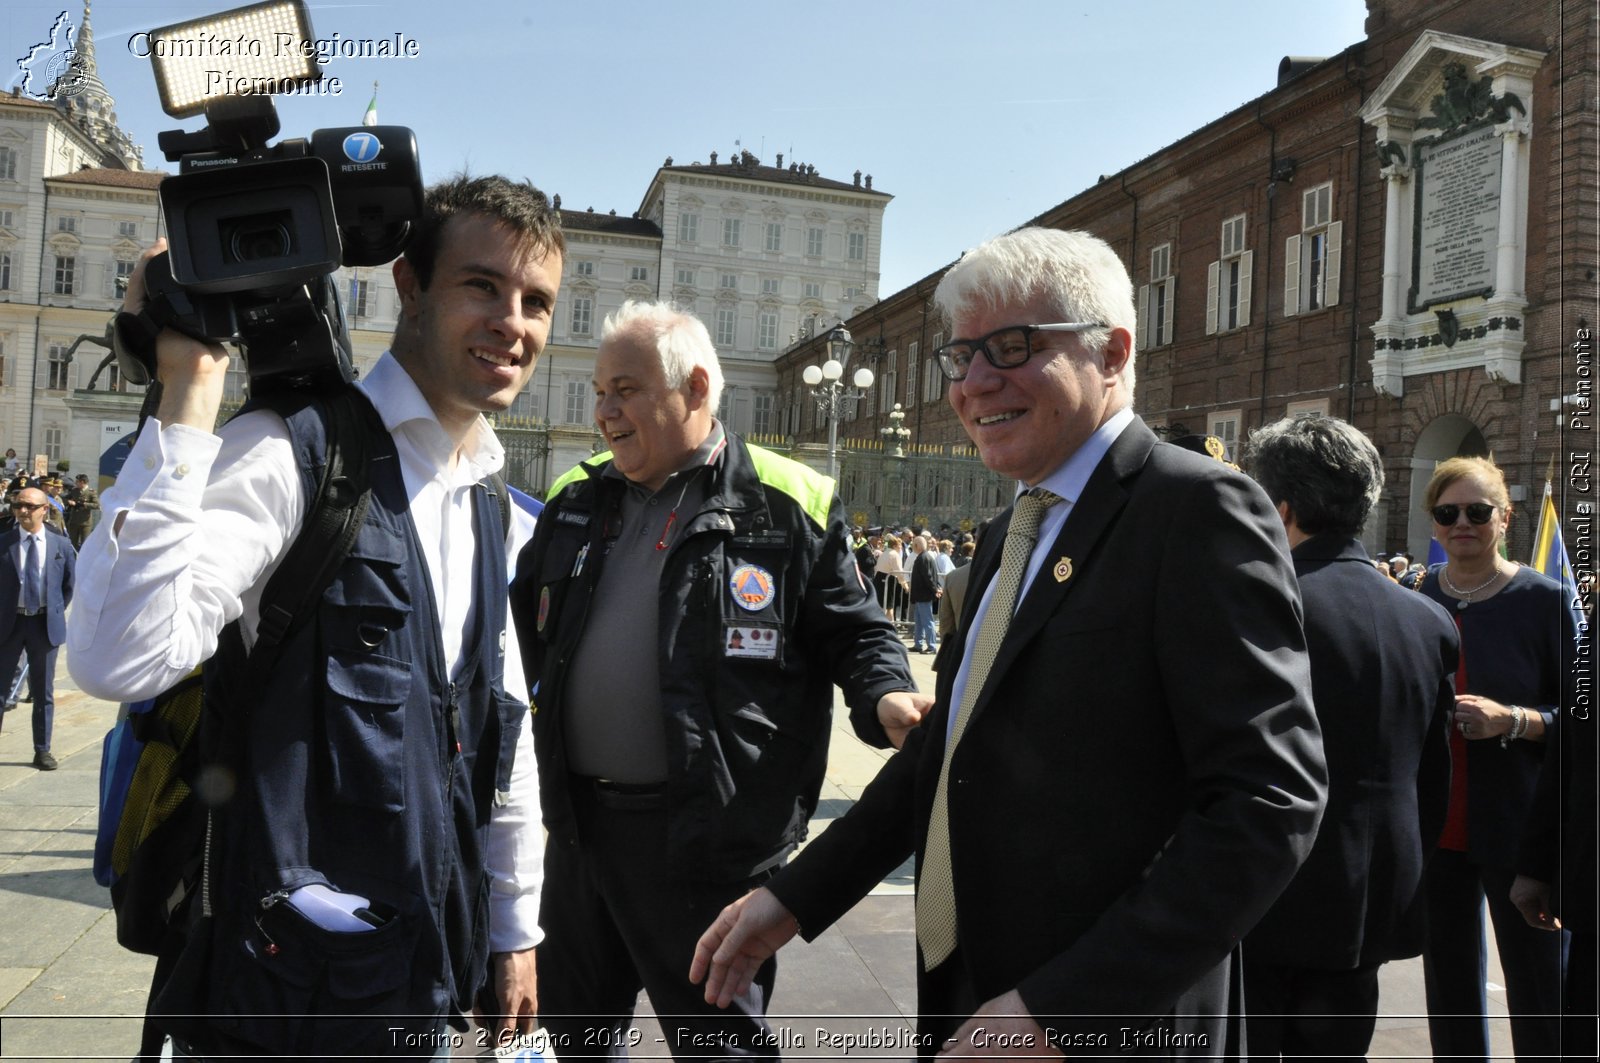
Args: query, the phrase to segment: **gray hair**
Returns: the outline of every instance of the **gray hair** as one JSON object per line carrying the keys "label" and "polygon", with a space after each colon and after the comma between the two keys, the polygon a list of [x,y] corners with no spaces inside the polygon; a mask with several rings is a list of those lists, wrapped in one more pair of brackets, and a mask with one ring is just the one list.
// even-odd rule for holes
{"label": "gray hair", "polygon": [[1109,327],[1079,333],[1082,344],[1090,349],[1106,343],[1110,329],[1124,328],[1129,334],[1129,353],[1120,376],[1129,403],[1136,384],[1134,339],[1137,323],[1132,284],[1125,266],[1107,242],[1087,232],[1031,227],[1017,230],[969,249],[942,278],[934,294],[934,302],[952,324],[958,315],[1028,302],[1038,296],[1047,297],[1060,321],[1100,322]]}
{"label": "gray hair", "polygon": [[1348,423],[1316,412],[1284,418],[1255,430],[1248,439],[1244,456],[1245,465],[1274,503],[1287,502],[1300,529],[1308,535],[1335,533],[1353,536],[1359,534],[1381,492],[1383,481],[1382,461],[1370,438]]}
{"label": "gray hair", "polygon": [[717,410],[723,386],[723,376],[718,356],[705,325],[695,316],[664,302],[629,300],[604,319],[600,339],[602,345],[618,336],[630,336],[653,345],[659,356],[666,383],[671,388],[680,388],[696,366],[705,369],[708,380],[707,401],[713,416]]}

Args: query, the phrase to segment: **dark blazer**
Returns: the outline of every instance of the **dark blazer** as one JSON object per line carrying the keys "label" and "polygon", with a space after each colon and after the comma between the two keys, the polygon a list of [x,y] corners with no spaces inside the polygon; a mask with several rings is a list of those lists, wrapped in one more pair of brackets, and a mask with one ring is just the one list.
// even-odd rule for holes
{"label": "dark blazer", "polygon": [[1560,584],[1523,565],[1500,591],[1462,611],[1440,588],[1442,563],[1431,568],[1418,591],[1457,614],[1462,638],[1461,665],[1466,690],[1508,705],[1519,705],[1541,714],[1546,727],[1545,742],[1515,741],[1504,746],[1493,740],[1465,741],[1468,842],[1468,853],[1477,864],[1501,870],[1515,869],[1525,823],[1541,771],[1545,750],[1564,721],[1560,706],[1574,704],[1576,672],[1568,666],[1576,641],[1575,618]]}
{"label": "dark blazer", "polygon": [[[48,639],[52,645],[60,646],[66,639],[65,610],[73,594],[76,552],[66,536],[47,524],[44,528],[46,558],[44,574],[45,601]],[[16,620],[21,596],[21,584],[18,564],[21,556],[23,535],[16,526],[0,534],[0,547],[4,552],[0,567],[0,643],[9,637]]]}
{"label": "dark blazer", "polygon": [[939,574],[935,558],[937,551],[932,549],[926,549],[921,553],[915,555],[911,565],[910,588],[910,602],[915,603],[934,602],[938,597],[944,581]]}
{"label": "dark blazer", "polygon": [[[1077,1015],[1070,1027],[1116,1033],[1168,1016],[1168,1031],[1207,1036],[1206,1053],[1221,1053],[1234,948],[1282,890],[1310,849],[1325,797],[1326,773],[1312,704],[1299,600],[1280,519],[1257,485],[1219,463],[1163,443],[1137,420],[1120,435],[1092,475],[1020,605],[952,760],[949,805],[960,962],[979,1003],[1016,988],[1035,1017]],[[949,640],[934,712],[845,814],[769,884],[810,936],[819,933],[923,842],[944,750],[959,640]],[[1011,514],[998,518],[976,557],[961,626],[964,631],[998,565]],[[971,1013],[920,977],[919,1004],[925,1034],[945,1012]]]}
{"label": "dark blazer", "polygon": [[1302,542],[1292,553],[1303,601],[1314,698],[1330,776],[1328,804],[1313,851],[1287,889],[1245,943],[1244,960],[1334,971],[1416,955],[1422,950],[1420,886],[1424,863],[1438,841],[1449,796],[1450,763],[1449,738],[1459,637],[1443,607],[1379,574],[1357,539],[1323,534]]}

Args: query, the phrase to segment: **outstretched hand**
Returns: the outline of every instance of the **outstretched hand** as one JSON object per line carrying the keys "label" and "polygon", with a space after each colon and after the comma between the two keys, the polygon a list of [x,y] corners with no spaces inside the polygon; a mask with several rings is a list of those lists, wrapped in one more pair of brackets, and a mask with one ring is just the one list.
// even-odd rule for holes
{"label": "outstretched hand", "polygon": [[898,749],[902,747],[910,730],[918,726],[931,710],[934,702],[934,695],[911,691],[898,691],[882,695],[876,707],[877,716],[894,748]]}
{"label": "outstretched hand", "polygon": [[709,1004],[725,1008],[735,998],[748,990],[761,966],[798,933],[800,928],[792,913],[767,889],[759,888],[727,906],[698,940],[689,973],[691,984],[705,983],[705,1000]]}

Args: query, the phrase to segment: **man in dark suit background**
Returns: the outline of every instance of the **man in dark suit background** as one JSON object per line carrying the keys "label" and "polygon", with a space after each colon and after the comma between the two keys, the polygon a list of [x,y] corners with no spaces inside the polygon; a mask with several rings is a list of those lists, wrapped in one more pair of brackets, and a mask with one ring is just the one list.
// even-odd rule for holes
{"label": "man in dark suit background", "polygon": [[1278,508],[1286,530],[1303,601],[1313,697],[1322,732],[1330,779],[1328,803],[1315,845],[1296,877],[1243,945],[1249,1055],[1266,1060],[1299,1055],[1364,1058],[1374,1030],[1381,963],[1421,954],[1423,935],[1420,889],[1423,867],[1440,834],[1450,791],[1449,733],[1459,638],[1449,615],[1434,602],[1399,586],[1375,569],[1357,537],[1380,493],[1383,477],[1380,455],[1367,437],[1343,420],[1308,414],[1268,424],[1250,435],[1245,464]]}
{"label": "man in dark suit background", "polygon": [[914,849],[918,854],[919,1050],[979,1055],[1152,1053],[1218,1056],[1238,1050],[1236,946],[1288,882],[1312,845],[1327,782],[1312,704],[1299,601],[1281,522],[1256,484],[1218,462],[1160,443],[1132,412],[1135,314],[1129,276],[1110,246],[1089,234],[1025,228],[973,249],[943,277],[935,296],[958,338],[937,352],[952,404],[988,467],[1030,488],[992,527],[977,555],[959,637],[945,643],[935,708],[853,806],[765,887],[726,909],[702,938],[690,977],[705,978],[708,1000],[726,999],[787,939],[819,934]]}
{"label": "man in dark suit background", "polygon": [[0,676],[10,678],[23,651],[28,655],[30,688],[33,696],[32,721],[35,753],[33,765],[43,771],[54,770],[58,765],[50,750],[53,715],[53,683],[58,647],[66,639],[65,610],[73,594],[75,551],[65,535],[46,524],[47,498],[42,490],[31,487],[19,491],[9,507],[16,518],[16,527],[0,536],[5,553],[0,563]]}

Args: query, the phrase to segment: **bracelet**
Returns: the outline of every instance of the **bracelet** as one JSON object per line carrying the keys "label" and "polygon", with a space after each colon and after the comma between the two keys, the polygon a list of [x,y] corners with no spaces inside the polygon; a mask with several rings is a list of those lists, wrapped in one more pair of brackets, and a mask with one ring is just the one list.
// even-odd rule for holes
{"label": "bracelet", "polygon": [[1500,737],[1501,748],[1507,748],[1510,742],[1520,739],[1526,734],[1528,727],[1528,711],[1521,707],[1516,705],[1510,706],[1513,715],[1513,719],[1510,731]]}

